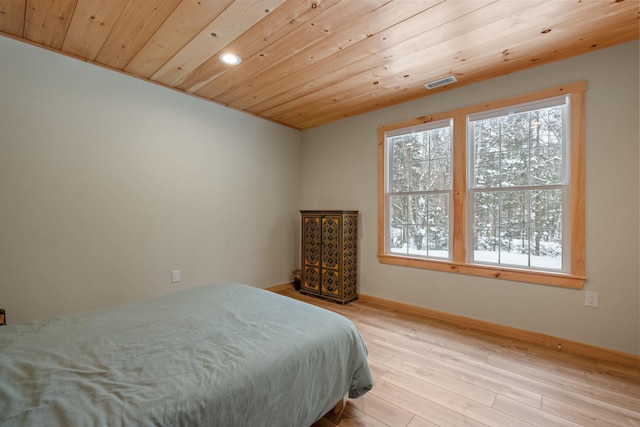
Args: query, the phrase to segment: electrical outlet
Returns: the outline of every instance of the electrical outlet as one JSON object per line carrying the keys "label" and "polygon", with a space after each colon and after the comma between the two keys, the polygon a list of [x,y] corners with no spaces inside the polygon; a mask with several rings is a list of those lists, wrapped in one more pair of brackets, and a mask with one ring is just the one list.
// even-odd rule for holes
{"label": "electrical outlet", "polygon": [[586,291],[585,294],[585,306],[590,307],[597,308],[598,306],[598,293],[596,292],[590,291]]}
{"label": "electrical outlet", "polygon": [[172,273],[172,277],[171,282],[174,283],[180,282],[181,278],[181,274],[180,270],[173,270]]}

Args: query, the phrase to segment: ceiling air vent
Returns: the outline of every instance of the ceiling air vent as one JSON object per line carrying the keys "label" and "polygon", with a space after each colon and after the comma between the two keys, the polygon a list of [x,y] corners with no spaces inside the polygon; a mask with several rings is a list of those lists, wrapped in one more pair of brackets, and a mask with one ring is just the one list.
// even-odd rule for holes
{"label": "ceiling air vent", "polygon": [[434,81],[425,84],[426,89],[431,89],[452,83],[457,82],[457,79],[453,75]]}

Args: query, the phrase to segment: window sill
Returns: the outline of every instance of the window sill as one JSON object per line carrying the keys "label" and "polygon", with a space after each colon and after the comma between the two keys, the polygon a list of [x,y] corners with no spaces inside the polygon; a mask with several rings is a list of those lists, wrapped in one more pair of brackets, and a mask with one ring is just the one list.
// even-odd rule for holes
{"label": "window sill", "polygon": [[426,260],[426,259],[384,254],[378,254],[378,258],[380,263],[447,272],[458,273],[468,275],[537,284],[576,289],[581,289],[586,281],[586,277],[560,273],[555,273],[500,267],[496,267],[474,264],[457,263],[446,261]]}

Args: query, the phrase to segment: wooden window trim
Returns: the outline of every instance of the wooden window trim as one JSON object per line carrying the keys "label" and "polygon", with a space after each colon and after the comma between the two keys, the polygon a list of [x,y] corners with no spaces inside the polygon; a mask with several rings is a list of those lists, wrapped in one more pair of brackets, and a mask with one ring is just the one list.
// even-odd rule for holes
{"label": "wooden window trim", "polygon": [[[585,231],[584,110],[584,95],[587,86],[585,80],[565,85],[446,112],[378,127],[378,258],[381,263],[514,281],[578,289],[582,288],[586,280],[585,271]],[[571,95],[570,110],[570,180],[569,184],[570,202],[570,273],[560,273],[474,264],[466,263],[466,192],[466,117],[471,114],[539,100],[567,94]],[[386,224],[385,211],[385,132],[441,120],[454,118],[453,147],[453,226],[452,261],[443,261],[398,255],[385,253],[385,230]]]}

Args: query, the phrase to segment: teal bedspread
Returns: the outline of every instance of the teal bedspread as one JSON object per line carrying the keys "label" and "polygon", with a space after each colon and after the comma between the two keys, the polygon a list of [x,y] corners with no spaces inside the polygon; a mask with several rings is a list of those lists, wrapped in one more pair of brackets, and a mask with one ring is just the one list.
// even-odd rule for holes
{"label": "teal bedspread", "polygon": [[325,414],[346,394],[356,398],[372,388],[372,379],[366,359],[366,348],[353,322],[335,313],[263,290],[232,282],[192,289],[152,299],[125,304],[91,312],[0,327],[0,426],[252,426],[308,426]]}

